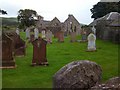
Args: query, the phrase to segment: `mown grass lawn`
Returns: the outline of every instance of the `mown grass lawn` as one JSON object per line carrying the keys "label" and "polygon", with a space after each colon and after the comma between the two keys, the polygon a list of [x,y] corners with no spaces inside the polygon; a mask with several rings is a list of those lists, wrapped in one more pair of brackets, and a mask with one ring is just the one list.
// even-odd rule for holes
{"label": "mown grass lawn", "polygon": [[[102,82],[103,82],[114,76],[118,76],[118,45],[107,41],[97,40],[96,42],[97,48],[97,52],[86,52],[87,47],[87,43],[78,43],[80,42],[70,43],[69,37],[66,37],[64,43],[59,43],[58,44],[57,39],[53,39],[53,44],[48,44],[47,47],[47,59],[49,63],[49,66],[41,66],[33,67],[29,66],[31,65],[33,50],[32,44],[27,44],[26,55],[25,57],[15,57],[17,67],[14,69],[3,69],[2,81],[3,88],[52,88],[52,78],[55,73],[62,67],[70,62],[77,60],[87,60],[94,61],[101,66],[103,71],[102,78]],[[25,38],[25,33],[23,32],[22,31],[21,36],[24,40]],[[76,38],[80,39],[80,35]]]}

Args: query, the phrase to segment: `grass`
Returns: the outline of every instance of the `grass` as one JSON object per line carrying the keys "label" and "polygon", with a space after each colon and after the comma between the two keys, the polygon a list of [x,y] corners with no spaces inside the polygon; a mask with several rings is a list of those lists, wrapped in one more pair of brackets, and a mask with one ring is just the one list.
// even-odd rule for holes
{"label": "grass", "polygon": [[[17,68],[13,69],[3,69],[3,73],[2,82],[3,88],[52,88],[52,78],[53,76],[60,68],[69,63],[76,60],[87,60],[94,61],[101,66],[103,71],[102,76],[102,82],[103,82],[114,76],[118,76],[118,45],[110,42],[106,42],[101,40],[97,40],[96,42],[97,48],[97,52],[86,52],[87,47],[87,43],[78,43],[80,42],[70,43],[69,37],[66,37],[64,43],[58,43],[56,38],[53,39],[53,44],[48,44],[47,47],[47,59],[49,63],[49,66],[40,66],[32,67],[30,66],[32,61],[32,53],[33,55],[32,48],[33,48],[31,44],[28,44],[27,47],[26,52],[26,56],[24,57],[15,57]],[[25,33],[23,32],[22,31],[21,36],[24,40],[25,38]],[[80,39],[80,35],[76,38]]]}

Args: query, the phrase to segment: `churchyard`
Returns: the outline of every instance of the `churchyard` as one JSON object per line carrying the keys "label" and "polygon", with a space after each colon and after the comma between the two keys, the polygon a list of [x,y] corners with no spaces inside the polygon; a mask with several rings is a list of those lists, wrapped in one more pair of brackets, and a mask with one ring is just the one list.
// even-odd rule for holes
{"label": "churchyard", "polygon": [[[47,44],[47,50],[46,57],[47,55],[47,60],[49,64],[48,66],[31,66],[33,54],[33,46],[31,43],[27,43],[26,48],[26,55],[21,57],[13,57],[15,58],[16,68],[10,69],[2,69],[2,84],[3,88],[52,88],[53,80],[53,75],[61,68],[65,65],[73,61],[80,60],[86,60],[93,61],[100,65],[102,69],[102,82],[104,82],[110,78],[117,76],[118,76],[118,45],[108,41],[105,41],[97,39],[96,41],[96,45],[97,51],[93,52],[86,52],[87,48],[87,42],[70,42],[70,36],[68,36],[64,38],[64,42],[58,42],[58,40],[57,39],[53,37],[52,44]],[[24,40],[26,40],[25,33],[26,32],[20,32],[20,37]],[[80,34],[78,37],[77,35],[77,40],[80,40],[81,38]]]}

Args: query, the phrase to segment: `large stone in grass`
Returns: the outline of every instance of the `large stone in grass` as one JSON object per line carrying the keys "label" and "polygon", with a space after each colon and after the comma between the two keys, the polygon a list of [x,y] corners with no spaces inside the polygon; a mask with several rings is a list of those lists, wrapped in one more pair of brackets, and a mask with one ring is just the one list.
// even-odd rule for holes
{"label": "large stone in grass", "polygon": [[97,83],[100,82],[101,78],[102,71],[100,66],[98,65],[94,62],[86,60],[82,60],[80,61],[75,61],[70,63],[63,67],[56,73],[55,74],[53,77],[53,88],[78,88],[87,89],[93,86]]}
{"label": "large stone in grass", "polygon": [[120,89],[120,77],[115,77],[110,79],[104,84],[98,84],[91,88],[91,90],[118,90],[119,87]]}

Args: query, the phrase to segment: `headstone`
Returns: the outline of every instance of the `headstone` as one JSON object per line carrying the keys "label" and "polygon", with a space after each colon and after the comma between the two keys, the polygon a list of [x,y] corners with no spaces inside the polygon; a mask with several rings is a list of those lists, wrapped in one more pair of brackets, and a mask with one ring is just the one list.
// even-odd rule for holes
{"label": "headstone", "polygon": [[52,43],[52,33],[49,29],[46,33],[46,39],[48,43]]}
{"label": "headstone", "polygon": [[15,68],[15,61],[13,57],[12,43],[12,39],[9,37],[4,33],[2,35],[2,41],[0,41],[2,44],[2,68]]}
{"label": "headstone", "polygon": [[70,35],[70,41],[72,42],[76,42],[76,32],[71,32]]}
{"label": "headstone", "polygon": [[64,42],[64,32],[62,31],[57,32],[58,34],[57,38],[58,36],[58,42]]}
{"label": "headstone", "polygon": [[96,51],[96,43],[95,45],[96,41],[95,43],[96,39],[96,36],[92,33],[91,32],[88,36],[88,50],[86,51]]}
{"label": "headstone", "polygon": [[17,27],[16,32],[18,36],[19,34],[19,29]]}
{"label": "headstone", "polygon": [[38,39],[39,33],[38,29],[36,27],[34,30],[34,38],[37,39]]}
{"label": "headstone", "polygon": [[83,90],[87,90],[93,86],[97,83],[99,83],[101,79],[102,73],[101,67],[94,62],[86,60],[82,60],[78,61],[74,61],[68,64],[63,67],[56,73],[55,74],[53,77],[53,88],[57,89],[60,88],[60,89],[65,88],[69,89],[73,88],[75,89],[79,88],[81,90],[81,89]]}
{"label": "headstone", "polygon": [[28,42],[32,42],[36,39],[35,38],[34,34],[31,34],[30,37],[30,41]]}
{"label": "headstone", "polygon": [[33,46],[33,55],[32,64],[33,66],[38,65],[48,65],[47,59],[46,56],[46,46],[47,42],[41,38],[39,36],[39,38],[35,40],[32,42]]}
{"label": "headstone", "polygon": [[14,55],[17,56],[25,56],[26,47],[25,42],[26,41],[24,41],[19,37],[21,36],[18,36],[18,40],[15,45],[15,50]]}
{"label": "headstone", "polygon": [[45,30],[44,30],[40,33],[42,33],[42,38],[45,38]]}
{"label": "headstone", "polygon": [[26,30],[26,39],[30,39],[30,29],[29,26]]}
{"label": "headstone", "polygon": [[87,41],[87,33],[84,31],[82,34],[82,40],[80,41],[84,42]]}

